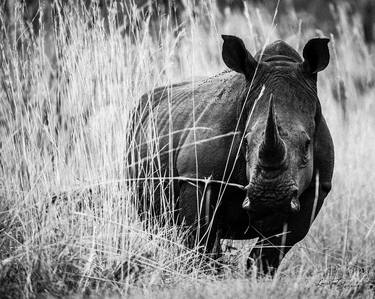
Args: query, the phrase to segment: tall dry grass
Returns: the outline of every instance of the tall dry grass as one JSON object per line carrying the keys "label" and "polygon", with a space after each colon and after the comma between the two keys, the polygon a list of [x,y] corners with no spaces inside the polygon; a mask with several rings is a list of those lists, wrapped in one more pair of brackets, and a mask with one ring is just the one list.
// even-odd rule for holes
{"label": "tall dry grass", "polygon": [[[44,39],[40,38],[23,54],[6,50],[6,39],[2,44],[2,64],[0,120],[1,140],[0,149],[0,293],[2,297],[32,297],[42,293],[56,295],[71,293],[92,292],[152,297],[227,297],[320,297],[371,296],[374,281],[375,231],[375,212],[373,205],[375,191],[374,124],[374,55],[363,43],[359,19],[348,20],[343,12],[339,13],[338,36],[330,36],[331,65],[319,77],[319,96],[335,143],[336,161],[333,189],[305,240],[296,246],[288,255],[274,278],[257,279],[254,274],[247,275],[244,262],[252,242],[234,243],[238,250],[227,253],[220,272],[196,251],[183,247],[184,230],[175,226],[164,225],[149,219],[140,219],[135,211],[139,200],[135,182],[130,180],[127,158],[130,114],[142,94],[154,87],[216,74],[225,68],[221,60],[221,34],[235,34],[243,38],[253,54],[267,43],[282,38],[301,51],[305,41],[319,33],[310,28],[302,31],[301,21],[292,13],[284,18],[288,31],[281,35],[272,23],[272,16],[249,6],[245,15],[228,15],[224,20],[217,12],[215,6],[208,2],[199,9],[188,9],[182,29],[176,30],[168,17],[164,17],[157,36],[150,34],[152,18],[143,19],[138,28],[130,25],[130,35],[123,35],[110,17],[111,35],[105,33],[102,20],[96,18],[89,29],[88,19],[79,19],[69,12],[56,34],[57,72],[53,75],[45,49]],[[338,98],[346,99],[345,115]]]}

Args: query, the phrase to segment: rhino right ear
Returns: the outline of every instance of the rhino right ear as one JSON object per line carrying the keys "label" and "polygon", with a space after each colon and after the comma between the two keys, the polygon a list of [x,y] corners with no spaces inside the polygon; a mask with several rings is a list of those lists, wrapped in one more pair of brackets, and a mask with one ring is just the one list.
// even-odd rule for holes
{"label": "rhino right ear", "polygon": [[239,73],[244,74],[247,80],[250,81],[254,74],[258,63],[253,57],[247,50],[245,46],[243,41],[239,38],[235,36],[227,35],[221,35],[224,41],[222,51],[222,57],[225,64],[231,69]]}

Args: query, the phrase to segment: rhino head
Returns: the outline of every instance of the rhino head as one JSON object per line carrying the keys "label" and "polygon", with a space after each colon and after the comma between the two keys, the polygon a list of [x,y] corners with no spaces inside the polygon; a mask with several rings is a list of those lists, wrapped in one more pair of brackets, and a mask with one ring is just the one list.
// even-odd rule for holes
{"label": "rhino head", "polygon": [[314,172],[314,143],[316,122],[320,115],[320,105],[317,94],[317,73],[326,68],[329,62],[328,38],[318,38],[310,40],[303,49],[303,58],[293,49],[283,41],[278,41],[268,46],[254,57],[247,51],[242,40],[233,36],[223,36],[224,41],[222,55],[224,61],[229,68],[245,76],[247,89],[245,102],[248,106],[242,147],[246,162],[246,172],[248,183],[246,188],[247,194],[242,206],[246,210],[258,216],[274,212],[289,213],[298,213],[301,205],[299,197],[311,183]]}

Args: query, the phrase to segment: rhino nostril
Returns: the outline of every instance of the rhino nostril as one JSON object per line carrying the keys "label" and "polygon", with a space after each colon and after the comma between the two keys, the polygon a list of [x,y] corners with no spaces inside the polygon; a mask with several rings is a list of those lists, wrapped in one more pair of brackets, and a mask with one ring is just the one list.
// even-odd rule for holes
{"label": "rhino nostril", "polygon": [[242,204],[242,208],[246,210],[250,210],[251,206],[250,200],[248,196],[246,196],[246,197]]}
{"label": "rhino nostril", "polygon": [[296,213],[300,211],[300,203],[298,197],[298,190],[294,190],[292,194],[292,197],[290,205],[291,211],[294,213]]}

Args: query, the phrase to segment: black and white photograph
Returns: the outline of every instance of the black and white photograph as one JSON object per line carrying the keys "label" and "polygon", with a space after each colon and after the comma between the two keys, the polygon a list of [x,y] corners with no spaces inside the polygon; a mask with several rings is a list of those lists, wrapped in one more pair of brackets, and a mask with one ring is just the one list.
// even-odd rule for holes
{"label": "black and white photograph", "polygon": [[133,298],[169,299],[348,298],[375,298],[375,0],[0,0],[0,299],[110,299]]}

